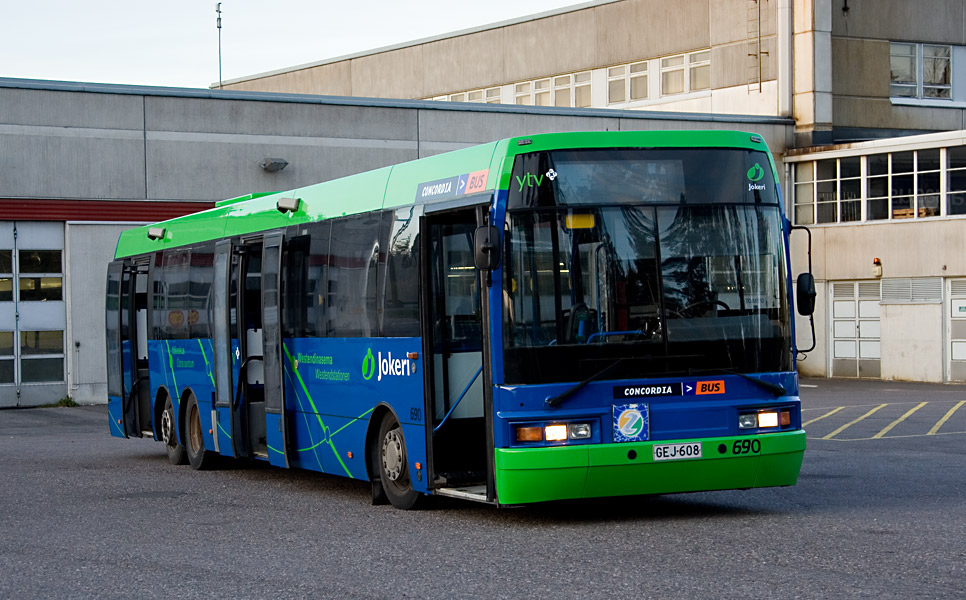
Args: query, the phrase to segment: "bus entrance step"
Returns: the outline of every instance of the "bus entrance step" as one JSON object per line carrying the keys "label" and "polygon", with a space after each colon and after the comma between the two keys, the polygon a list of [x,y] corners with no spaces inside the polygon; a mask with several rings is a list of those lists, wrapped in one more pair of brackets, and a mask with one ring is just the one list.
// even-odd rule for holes
{"label": "bus entrance step", "polygon": [[487,502],[485,485],[476,485],[474,486],[467,486],[448,488],[440,488],[435,490],[435,493],[441,496],[451,497],[479,502]]}
{"label": "bus entrance step", "polygon": [[449,471],[436,474],[435,483],[436,487],[465,487],[484,484],[486,480],[486,475],[484,471],[468,471]]}

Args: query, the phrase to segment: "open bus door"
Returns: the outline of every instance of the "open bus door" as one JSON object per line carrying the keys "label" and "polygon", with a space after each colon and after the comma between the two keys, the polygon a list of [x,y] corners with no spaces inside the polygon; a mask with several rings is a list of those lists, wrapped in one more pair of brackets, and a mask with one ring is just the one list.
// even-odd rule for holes
{"label": "open bus door", "polygon": [[424,353],[428,358],[424,372],[427,395],[427,421],[432,424],[427,433],[428,454],[434,479],[431,485],[437,494],[481,501],[494,501],[492,410],[491,387],[485,383],[491,380],[486,332],[488,307],[485,275],[474,265],[474,233],[485,217],[485,204],[454,210],[427,213],[422,224],[424,266],[422,292]]}
{"label": "open bus door", "polygon": [[288,467],[282,377],[279,293],[279,285],[282,233],[275,232],[263,238],[254,238],[237,241],[224,240],[216,244],[215,267],[216,288],[214,306],[215,319],[214,342],[217,379],[215,406],[217,415],[219,443],[232,448],[232,456],[267,459],[277,466]]}
{"label": "open bus door", "polygon": [[135,264],[130,261],[119,261],[109,264],[107,298],[108,350],[109,394],[117,398],[111,411],[111,419],[117,427],[112,427],[112,433],[118,437],[153,435],[147,351],[147,263]]}

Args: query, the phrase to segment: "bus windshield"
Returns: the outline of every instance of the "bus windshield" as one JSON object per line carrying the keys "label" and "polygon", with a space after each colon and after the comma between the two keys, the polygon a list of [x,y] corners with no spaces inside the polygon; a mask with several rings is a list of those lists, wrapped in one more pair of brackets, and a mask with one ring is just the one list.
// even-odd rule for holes
{"label": "bus windshield", "polygon": [[[527,154],[516,161],[506,224],[506,259],[504,265],[504,368],[506,383],[544,383],[581,380],[621,362],[607,376],[614,379],[687,375],[725,370],[747,373],[792,370],[790,327],[781,215],[766,155],[742,150],[708,149],[702,150],[659,150],[574,151]],[[528,172],[545,176],[541,182],[525,185]]]}

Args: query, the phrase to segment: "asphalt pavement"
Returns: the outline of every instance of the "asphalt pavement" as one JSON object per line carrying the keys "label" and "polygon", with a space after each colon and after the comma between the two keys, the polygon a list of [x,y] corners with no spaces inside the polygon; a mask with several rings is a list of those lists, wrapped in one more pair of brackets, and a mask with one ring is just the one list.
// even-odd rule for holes
{"label": "asphalt pavement", "polygon": [[441,498],[423,510],[406,512],[369,504],[368,484],[327,475],[232,463],[216,471],[200,472],[168,463],[160,442],[110,438],[105,406],[0,410],[0,598],[473,598],[965,598],[966,586],[966,387],[870,381],[805,380],[801,395],[809,445],[797,487],[551,503],[508,510]]}

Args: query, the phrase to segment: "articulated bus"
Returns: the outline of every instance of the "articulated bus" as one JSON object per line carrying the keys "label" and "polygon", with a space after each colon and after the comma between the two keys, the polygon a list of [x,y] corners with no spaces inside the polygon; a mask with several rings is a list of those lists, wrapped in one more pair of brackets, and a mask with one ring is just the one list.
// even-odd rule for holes
{"label": "articulated bus", "polygon": [[170,461],[204,470],[222,456],[264,461],[279,467],[309,469],[371,482],[372,501],[409,509],[426,495],[450,496],[505,506],[564,499],[794,485],[804,455],[792,306],[810,314],[815,282],[804,272],[794,301],[788,246],[790,224],[784,215],[775,164],[761,137],[751,132],[566,132],[511,138],[284,192],[252,195],[219,202],[211,210],[123,232],[107,277],[107,343],[110,428],[115,437],[150,437],[164,443]]}

